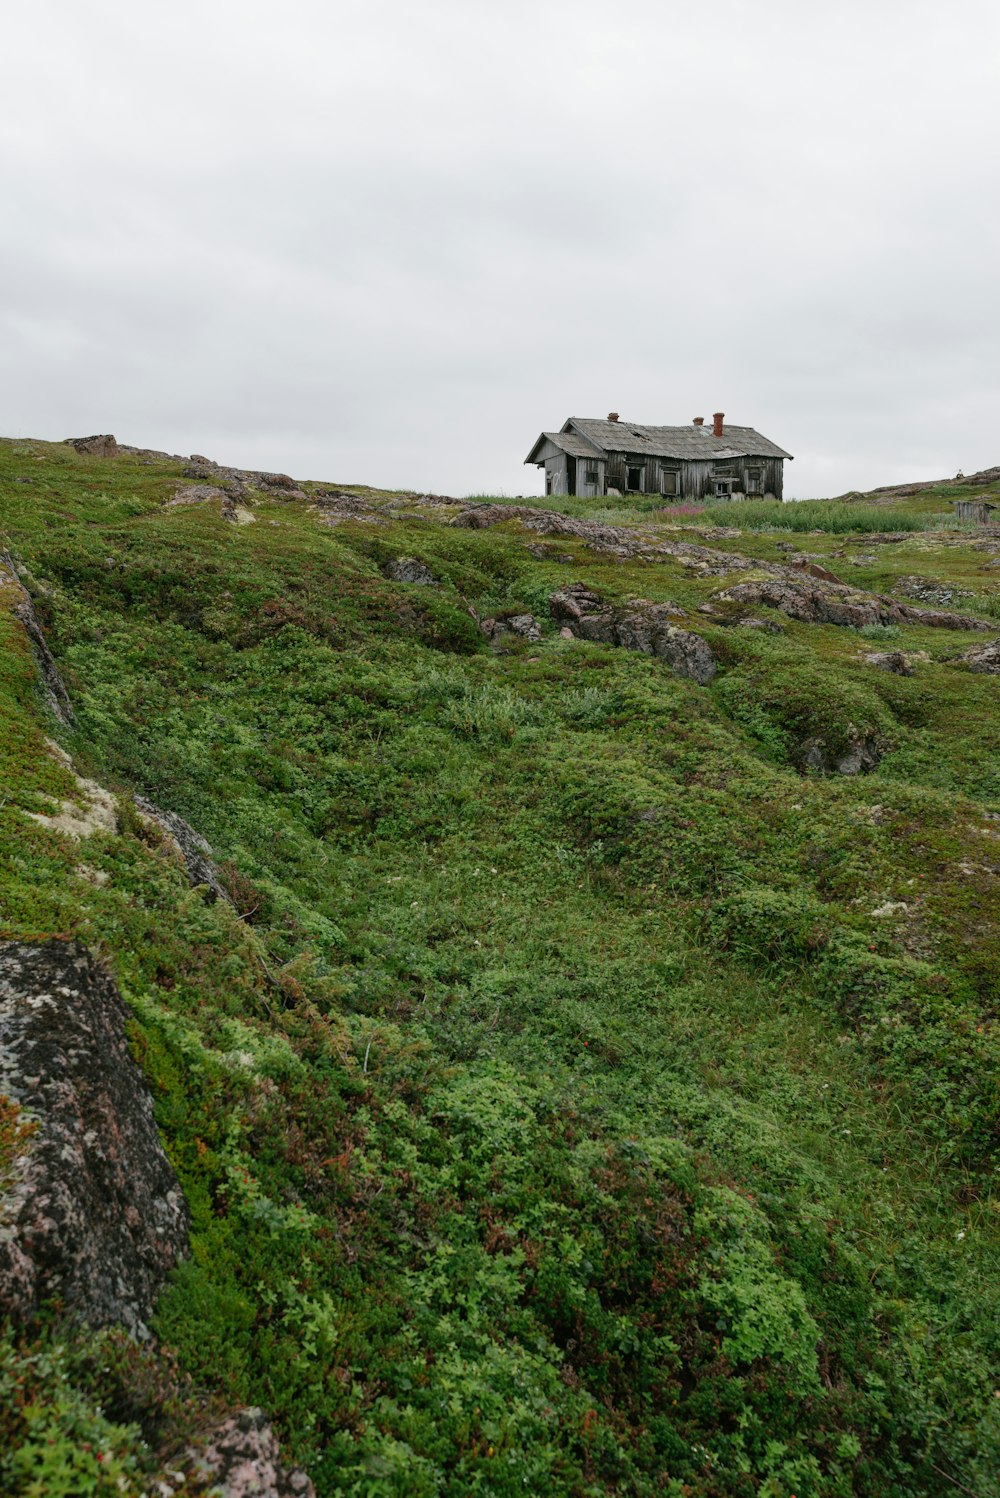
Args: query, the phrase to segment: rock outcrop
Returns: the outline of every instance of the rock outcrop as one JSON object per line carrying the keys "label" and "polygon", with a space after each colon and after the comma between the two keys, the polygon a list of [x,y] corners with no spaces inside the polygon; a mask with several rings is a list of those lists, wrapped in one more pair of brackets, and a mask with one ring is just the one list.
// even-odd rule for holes
{"label": "rock outcrop", "polygon": [[386,568],[387,576],[397,582],[423,586],[434,586],[436,581],[432,572],[424,563],[413,557],[399,557],[389,562]]}
{"label": "rock outcrop", "polygon": [[156,1498],[173,1498],[174,1493],[208,1490],[219,1498],[315,1498],[315,1487],[305,1471],[287,1468],[282,1462],[277,1439],[264,1411],[258,1408],[248,1408],[235,1413],[206,1434],[196,1446],[189,1447],[177,1463],[176,1484],[168,1479],[159,1481],[151,1491]]}
{"label": "rock outcrop", "polygon": [[46,702],[53,714],[64,727],[72,727],[74,723],[73,710],[67,693],[38,621],[31,598],[21,581],[12,559],[7,551],[0,551],[0,589],[10,589],[13,596],[12,611],[27,635]]}
{"label": "rock outcrop", "polygon": [[504,618],[488,618],[482,621],[480,626],[484,635],[493,644],[500,644],[506,636],[512,635],[533,642],[541,641],[542,635],[541,628],[533,615],[528,613]]}
{"label": "rock outcrop", "polygon": [[162,809],[143,796],[136,795],[135,803],[143,817],[155,825],[173,847],[182,860],[191,886],[207,886],[213,900],[219,899],[231,903],[213,859],[213,850],[205,838],[176,813]]}
{"label": "rock outcrop", "polygon": [[676,605],[639,600],[620,606],[612,605],[581,583],[575,583],[552,594],[549,601],[553,619],[578,638],[614,645],[652,655],[664,660],[676,674],[704,685],[715,675],[717,664],[709,646],[700,635],[679,627],[670,620],[684,614]]}
{"label": "rock outcrop", "polygon": [[954,629],[987,630],[992,626],[980,619],[946,611],[903,604],[896,599],[809,577],[768,576],[738,583],[717,595],[719,599],[741,603],[771,606],[792,618],[808,622],[857,627],[874,624],[916,623],[932,627]]}
{"label": "rock outcrop", "polygon": [[970,671],[978,673],[995,674],[1000,674],[1000,635],[995,640],[987,642],[983,645],[974,647],[965,653],[960,659]]}
{"label": "rock outcrop", "polygon": [[13,1180],[0,1196],[0,1310],[19,1321],[28,1320],[43,1300],[57,1296],[71,1314],[93,1326],[120,1323],[133,1335],[146,1336],[146,1323],[165,1275],[187,1251],[189,1219],[184,1197],[158,1138],[149,1090],[125,1040],[126,1009],[111,978],[83,946],[55,941],[0,944],[0,1089],[37,1123],[36,1131],[20,1146],[9,1174]]}
{"label": "rock outcrop", "polygon": [[189,465],[183,472],[185,478],[220,489],[234,501],[241,501],[253,494],[270,494],[276,497],[305,500],[309,497],[298,486],[295,480],[286,474],[241,469],[218,464],[210,460],[198,457],[192,459]]}
{"label": "rock outcrop", "polygon": [[913,675],[913,669],[906,655],[902,651],[874,652],[866,654],[865,661],[876,668],[896,675],[907,676]]}
{"label": "rock outcrop", "polygon": [[98,434],[90,436],[64,439],[65,445],[71,446],[77,453],[93,455],[106,458],[112,458],[116,456],[119,450],[115,437],[110,434]]}
{"label": "rock outcrop", "polygon": [[460,527],[478,529],[516,520],[526,528],[544,536],[570,537],[584,542],[594,550],[623,558],[669,556],[703,575],[723,575],[763,565],[742,556],[684,541],[664,540],[660,534],[575,518],[558,512],[529,506],[496,504],[487,502],[469,506],[458,514],[452,523]]}
{"label": "rock outcrop", "polygon": [[823,773],[836,773],[846,776],[852,776],[868,772],[876,768],[882,757],[881,748],[875,738],[855,736],[849,739],[848,747],[840,753],[833,753],[822,740],[815,738],[807,740],[802,746],[801,757],[803,768]]}

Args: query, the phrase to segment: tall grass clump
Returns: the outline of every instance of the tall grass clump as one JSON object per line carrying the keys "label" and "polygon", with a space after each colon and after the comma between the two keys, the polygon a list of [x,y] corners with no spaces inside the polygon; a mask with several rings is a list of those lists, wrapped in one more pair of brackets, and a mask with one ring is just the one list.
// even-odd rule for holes
{"label": "tall grass clump", "polygon": [[887,531],[917,531],[926,528],[927,517],[914,510],[854,504],[837,501],[807,501],[783,503],[779,501],[739,501],[706,508],[700,518],[709,524],[734,525],[746,530],[786,530],[796,532],[823,531],[840,534],[853,532],[868,533]]}

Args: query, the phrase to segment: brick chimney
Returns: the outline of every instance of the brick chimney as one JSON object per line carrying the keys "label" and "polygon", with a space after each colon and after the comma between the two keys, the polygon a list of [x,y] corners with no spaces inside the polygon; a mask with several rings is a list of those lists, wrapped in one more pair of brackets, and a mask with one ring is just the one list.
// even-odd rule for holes
{"label": "brick chimney", "polygon": [[699,416],[693,419],[693,425],[696,427],[700,427],[704,425],[704,418]]}
{"label": "brick chimney", "polygon": [[608,421],[616,423],[619,421],[619,413],[615,412],[610,412],[608,415]]}
{"label": "brick chimney", "polygon": [[723,428],[724,412],[717,412],[713,414],[713,436],[720,439],[723,435]]}

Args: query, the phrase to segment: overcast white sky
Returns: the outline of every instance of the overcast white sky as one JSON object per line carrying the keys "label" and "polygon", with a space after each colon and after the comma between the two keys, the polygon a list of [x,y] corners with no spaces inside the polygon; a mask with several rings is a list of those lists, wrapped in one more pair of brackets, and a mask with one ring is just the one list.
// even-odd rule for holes
{"label": "overcast white sky", "polygon": [[5,8],[0,133],[0,434],[53,438],[109,430],[125,441],[319,478],[452,492],[541,493],[540,472],[521,463],[536,435],[572,414],[678,425],[720,409],[795,453],[785,492],[802,497],[1000,463],[1000,191],[1000,9],[995,0],[710,0],[169,0],[34,0]]}

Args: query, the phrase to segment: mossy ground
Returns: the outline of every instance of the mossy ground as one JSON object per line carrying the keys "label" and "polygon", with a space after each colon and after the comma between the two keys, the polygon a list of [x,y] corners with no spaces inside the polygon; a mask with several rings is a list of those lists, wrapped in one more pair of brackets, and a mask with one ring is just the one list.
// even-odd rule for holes
{"label": "mossy ground", "polygon": [[[50,756],[27,644],[6,611],[0,686],[0,917],[4,937],[78,936],[107,958],[132,1009],[134,1043],[195,1219],[191,1256],[161,1297],[156,1329],[201,1397],[263,1404],[323,1495],[443,1494],[908,1495],[989,1490],[1000,1454],[996,1271],[997,1030],[1000,728],[995,681],[948,662],[982,635],[903,626],[892,647],[924,654],[913,677],[892,677],[863,662],[872,642],[847,629],[780,622],[774,637],[695,619],[722,662],[709,689],[672,677],[658,660],[559,637],[545,610],[552,587],[578,577],[616,598],[672,599],[691,610],[725,583],[666,560],[619,562],[576,541],[453,528],[413,501],[389,524],[324,526],[305,502],[260,498],[256,525],[228,526],[213,506],[165,508],[181,465],[82,457],[61,445],[0,443],[1,520],[77,709],[77,730],[57,735],[78,768],[123,796],[122,832],[72,843],[24,816],[74,792],[72,776]],[[66,1342],[56,1318],[41,1341],[0,1348],[14,1398],[0,1470],[9,1491],[23,1494],[62,1399],[75,1399],[80,1432],[60,1444],[64,1492],[104,1491],[81,1449],[104,1438],[127,1488],[166,1457],[183,1419],[106,1410],[94,1355]],[[968,595],[951,606],[996,618],[1000,580],[976,532],[935,528],[886,545],[837,529],[795,538],[847,581],[885,591],[916,575]],[[181,814],[211,839],[238,908],[209,903],[128,807],[133,790]],[[849,730],[874,736],[885,751],[877,771],[854,780],[801,774],[796,754],[806,736],[835,742]],[[544,640],[490,653],[467,607],[480,613],[534,611]],[[787,532],[753,531],[711,545],[776,561]],[[417,555],[440,581],[435,589],[390,583],[385,563]],[[642,524],[677,528],[679,516],[642,514]]]}

